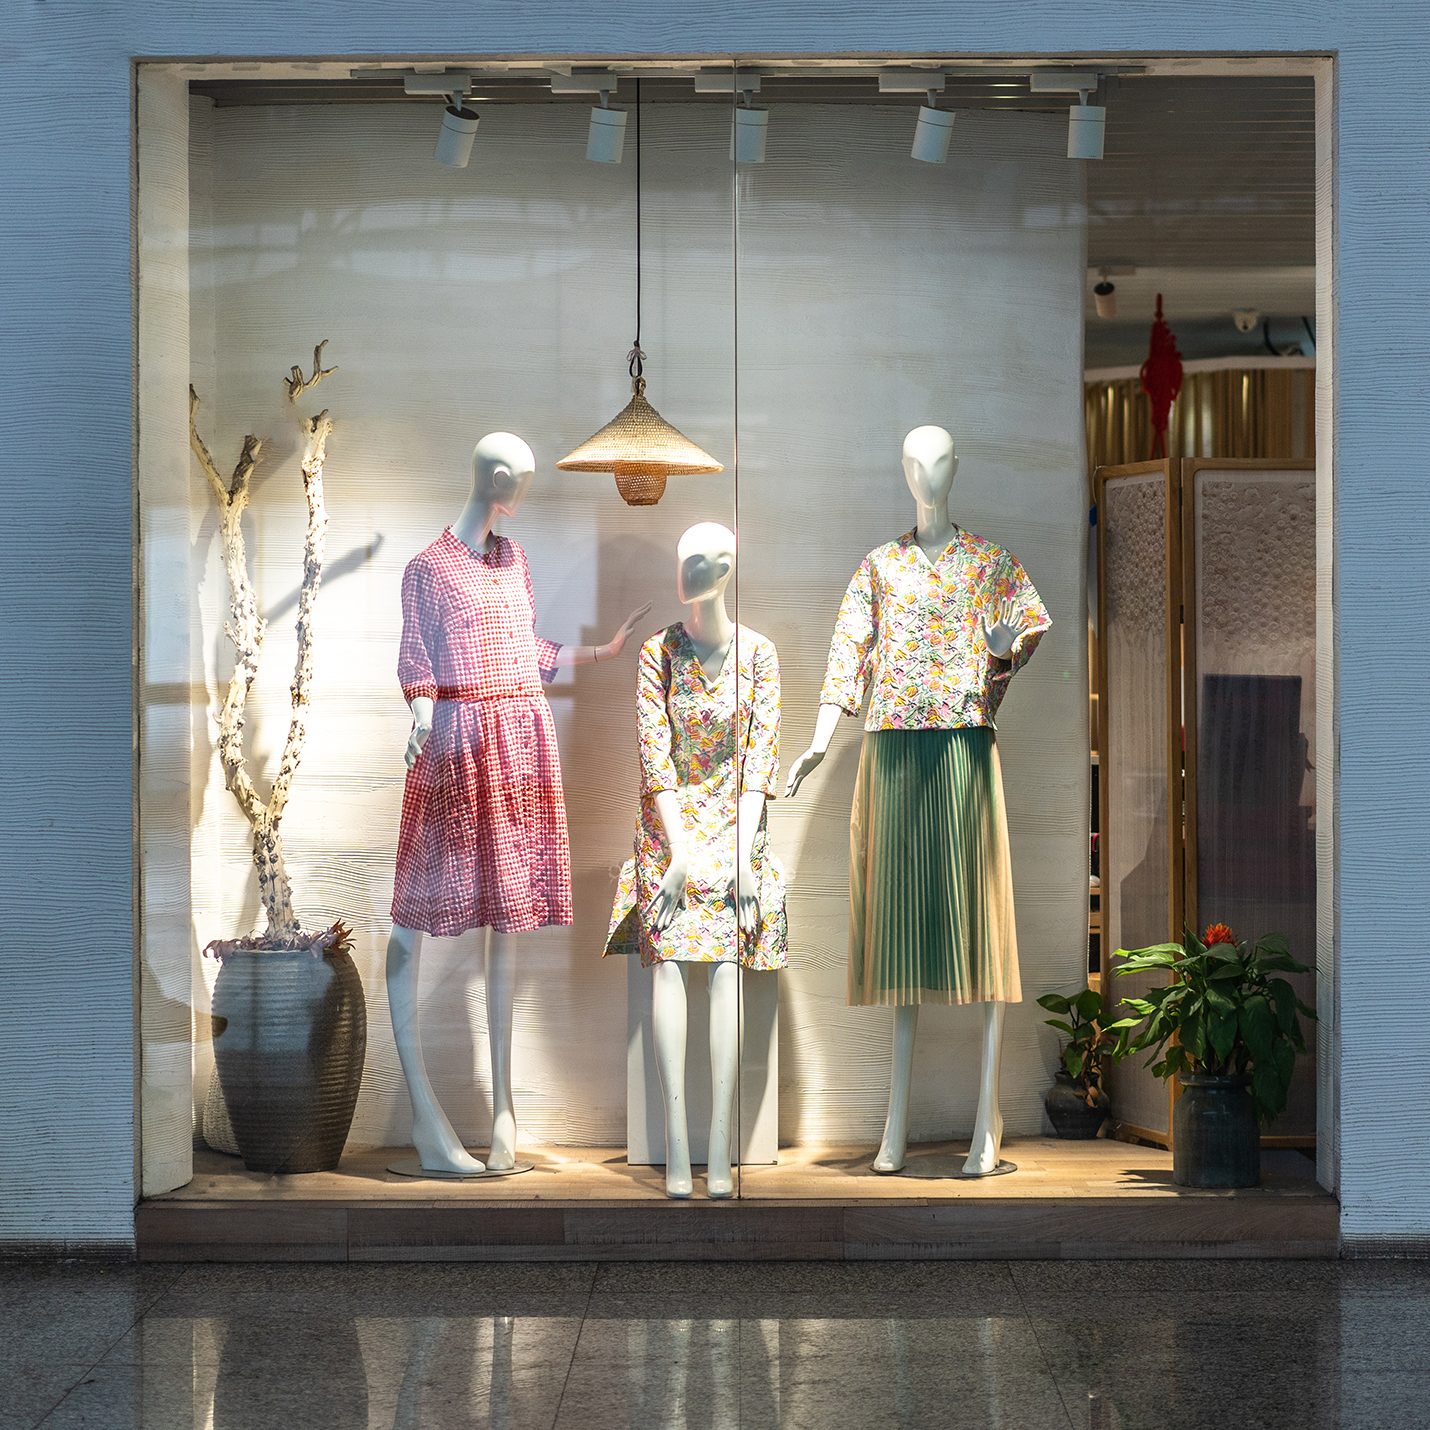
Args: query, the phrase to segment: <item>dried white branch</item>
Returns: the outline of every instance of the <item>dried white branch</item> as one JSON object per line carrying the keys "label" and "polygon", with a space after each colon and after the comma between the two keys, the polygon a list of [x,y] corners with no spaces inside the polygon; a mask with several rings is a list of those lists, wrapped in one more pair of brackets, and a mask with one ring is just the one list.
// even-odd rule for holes
{"label": "dried white branch", "polygon": [[[248,771],[242,741],[245,703],[257,672],[264,627],[249,574],[242,522],[262,444],[256,437],[248,436],[230,482],[225,484],[195,426],[199,399],[190,387],[190,440],[220,509],[220,533],[230,591],[230,618],[226,631],[235,648],[236,660],[219,719],[219,755],[227,783],[252,827],[253,856],[270,937],[289,942],[299,936],[280,832],[281,819],[307,736],[305,714],[312,683],[313,613],[321,581],[327,524],[323,485],[326,444],[334,426],[327,410],[299,422],[304,444],[301,464],[308,515],[297,623],[297,654],[290,694],[290,721],[269,800],[260,800]],[[313,373],[307,379],[296,365],[284,383],[291,403],[335,370],[320,365],[326,339],[314,348]]]}

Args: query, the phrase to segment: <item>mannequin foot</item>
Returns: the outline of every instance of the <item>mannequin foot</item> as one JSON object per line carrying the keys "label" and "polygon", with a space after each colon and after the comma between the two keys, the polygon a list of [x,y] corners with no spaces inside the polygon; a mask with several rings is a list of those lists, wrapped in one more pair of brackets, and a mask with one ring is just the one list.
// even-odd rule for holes
{"label": "mannequin foot", "polygon": [[499,1171],[510,1170],[516,1163],[517,1128],[514,1113],[502,1112],[494,1120],[491,1143],[487,1164],[488,1170]]}
{"label": "mannequin foot", "polygon": [[901,1141],[890,1140],[887,1134],[872,1164],[872,1171],[882,1174],[892,1174],[901,1171],[905,1164],[905,1144]]}
{"label": "mannequin foot", "polygon": [[674,1157],[666,1150],[665,1159],[665,1194],[669,1197],[688,1197],[695,1189],[695,1179],[691,1174],[691,1161],[688,1154],[683,1157]]}
{"label": "mannequin foot", "polygon": [[476,1175],[485,1171],[485,1165],[466,1151],[449,1125],[435,1128],[432,1124],[416,1121],[413,1128],[413,1142],[422,1167],[427,1170],[469,1175]]}
{"label": "mannequin foot", "polygon": [[707,1170],[707,1194],[712,1199],[724,1199],[734,1196],[734,1182],[732,1169],[728,1163],[710,1165]]}
{"label": "mannequin foot", "polygon": [[976,1126],[969,1150],[962,1172],[967,1176],[989,1175],[999,1165],[1003,1127],[1002,1120],[999,1116],[987,1126]]}

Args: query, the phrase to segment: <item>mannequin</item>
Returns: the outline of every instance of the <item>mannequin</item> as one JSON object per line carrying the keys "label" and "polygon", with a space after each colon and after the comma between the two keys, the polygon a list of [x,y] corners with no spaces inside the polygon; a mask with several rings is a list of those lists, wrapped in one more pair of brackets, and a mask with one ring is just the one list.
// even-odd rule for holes
{"label": "mannequin", "polygon": [[[948,500],[959,463],[950,434],[939,426],[921,426],[907,434],[902,453],[903,474],[916,506],[916,531],[865,558],[841,610],[841,626],[861,593],[868,608],[871,564],[891,553],[903,563],[894,570],[935,583],[927,591],[914,585],[917,600],[932,604],[939,618],[933,637],[920,636],[933,680],[919,680],[924,692],[948,689],[949,708],[932,710],[921,720],[894,709],[877,722],[872,701],[867,731],[921,727],[963,729],[988,726],[1014,670],[1026,660],[1049,621],[1025,572],[1008,553],[961,530],[950,520]],[[978,1109],[963,1175],[982,1176],[998,1171],[1003,1125],[999,1104],[999,1070],[1006,1003],[1019,997],[1009,886],[1006,910],[1012,964],[967,997],[946,993],[935,1002],[981,1002],[983,1039]],[[812,742],[791,768],[786,794],[794,795],[807,775],[823,761],[842,713],[857,713],[871,669],[878,661],[877,620],[916,619],[917,605],[911,615],[863,612],[865,626],[858,628],[857,670],[841,684],[833,675],[839,643],[838,630]],[[895,1003],[892,1069],[886,1127],[872,1169],[885,1174],[902,1170],[906,1156],[914,1047],[920,998],[898,993],[850,1000]],[[843,687],[855,692],[838,703],[827,694]],[[1001,800],[1001,780],[993,753],[997,800]],[[1006,868],[1006,833],[1003,829],[1001,854]],[[973,615],[967,618],[958,602],[963,600]],[[851,951],[857,933],[851,923]]]}
{"label": "mannequin", "polygon": [[[534,635],[524,551],[493,531],[497,517],[516,514],[534,478],[535,458],[523,439],[500,431],[483,437],[473,450],[471,492],[456,522],[410,564],[404,576],[404,637],[399,667],[413,720],[404,758],[408,774],[393,925],[387,951],[386,978],[395,1042],[413,1106],[413,1141],[423,1169],[448,1177],[512,1171],[516,1166],[517,1126],[511,1091],[511,1051],[516,935],[538,926],[570,922],[570,883],[564,812],[549,709],[535,680],[551,678],[555,670],[617,656],[649,606],[632,613],[604,646],[559,646]],[[547,760],[545,823],[532,832],[531,847],[542,850],[552,867],[516,873],[529,876],[535,893],[525,903],[507,888],[424,888],[422,858],[403,859],[409,839],[428,849],[463,836],[433,829],[429,810],[434,791],[464,807],[478,836],[494,839],[491,803],[469,789],[439,786],[448,768],[480,772],[495,755],[483,745],[493,710],[514,709],[542,744],[535,758]],[[472,927],[482,927],[493,1111],[491,1149],[485,1163],[466,1151],[436,1097],[427,1073],[421,1044],[418,989],[422,933],[452,935]],[[489,645],[476,652],[457,649],[453,631],[442,626],[455,601],[463,601],[462,617]],[[500,692],[438,687],[443,678],[448,685],[504,680]],[[461,680],[443,671],[443,660],[473,667]],[[441,730],[437,767],[428,743]]]}
{"label": "mannequin", "polygon": [[687,1198],[694,1190],[685,1098],[688,963],[704,963],[709,973],[712,1110],[706,1186],[711,1198],[728,1198],[734,1191],[731,1148],[739,1051],[739,968],[781,968],[786,958],[782,871],[766,848],[765,805],[774,792],[778,769],[778,663],[772,642],[732,621],[724,597],[734,567],[735,535],[720,524],[700,523],[684,532],[677,549],[677,594],[689,611],[685,621],[651,637],[641,650],[637,707],[643,779],[642,815],[634,858],[623,867],[605,953],[638,952],[653,970],[653,1032],[666,1116],[666,1188],[670,1197]]}

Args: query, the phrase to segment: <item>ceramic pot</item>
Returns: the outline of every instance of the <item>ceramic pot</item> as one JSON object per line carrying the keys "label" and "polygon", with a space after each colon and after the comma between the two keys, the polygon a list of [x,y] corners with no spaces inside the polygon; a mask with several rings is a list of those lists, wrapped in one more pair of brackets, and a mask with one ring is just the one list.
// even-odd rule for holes
{"label": "ceramic pot", "polygon": [[1087,1103],[1082,1086],[1065,1071],[1055,1073],[1055,1082],[1045,1095],[1044,1106],[1057,1137],[1071,1139],[1090,1139],[1095,1137],[1110,1111],[1110,1102],[1106,1093],[1099,1090],[1091,1107]]}
{"label": "ceramic pot", "polygon": [[1248,1077],[1190,1074],[1180,1077],[1183,1090],[1173,1109],[1173,1181],[1178,1185],[1201,1189],[1254,1187],[1260,1183],[1260,1138]]}
{"label": "ceramic pot", "polygon": [[242,949],[226,953],[214,989],[212,1009],[218,1031],[214,1044],[218,1075],[240,1155],[249,1171],[287,1173],[332,1170],[338,1163],[352,1120],[361,1083],[366,1041],[366,1010],[361,978],[347,952],[317,956],[305,950]]}

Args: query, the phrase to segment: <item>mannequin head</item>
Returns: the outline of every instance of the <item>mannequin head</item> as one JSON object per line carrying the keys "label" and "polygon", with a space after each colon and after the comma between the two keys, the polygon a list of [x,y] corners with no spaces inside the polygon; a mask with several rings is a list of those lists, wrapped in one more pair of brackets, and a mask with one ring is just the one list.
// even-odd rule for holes
{"label": "mannequin head", "polygon": [[953,439],[948,431],[939,426],[925,425],[909,431],[903,443],[902,464],[907,484],[916,501],[922,506],[942,508],[946,506],[958,465]]}
{"label": "mannequin head", "polygon": [[677,595],[682,602],[688,604],[722,595],[733,571],[735,558],[735,536],[727,527],[714,522],[701,522],[687,529],[680,539],[677,554]]}
{"label": "mannequin head", "polygon": [[534,475],[535,461],[531,448],[523,439],[510,433],[496,432],[484,436],[475,446],[472,457],[473,497],[496,513],[508,516],[514,515],[525,496]]}

